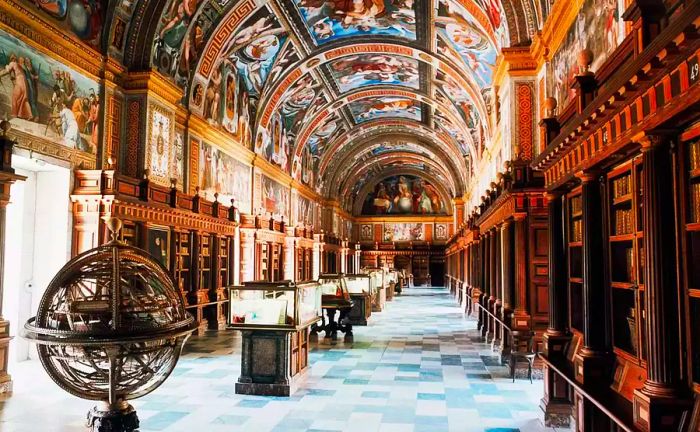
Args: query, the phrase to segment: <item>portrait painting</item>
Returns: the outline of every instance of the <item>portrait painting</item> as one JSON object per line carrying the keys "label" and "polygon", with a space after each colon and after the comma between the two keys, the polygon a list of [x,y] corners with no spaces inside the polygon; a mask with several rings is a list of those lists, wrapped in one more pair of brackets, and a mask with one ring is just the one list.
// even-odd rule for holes
{"label": "portrait painting", "polygon": [[622,41],[624,37],[624,22],[621,18],[621,13],[624,9],[617,0],[586,0],[579,12],[575,21],[570,28],[565,39],[557,52],[553,55],[552,59],[547,65],[547,96],[557,99],[559,109],[563,110],[573,99],[575,93],[571,87],[573,78],[580,72],[577,65],[577,56],[583,49],[590,49],[593,54],[593,62],[590,68],[593,72],[597,71],[613,51]]}
{"label": "portrait painting", "polygon": [[54,142],[70,148],[96,154],[99,141],[101,114],[99,90],[98,83],[78,73],[46,55],[39,52],[5,32],[0,31],[0,117],[9,119],[14,129],[20,130],[41,139]]}
{"label": "portrait painting", "polygon": [[314,41],[318,45],[349,37],[377,35],[392,36],[412,41],[416,40],[416,14],[413,0],[339,0],[331,2],[316,0],[293,0],[301,14],[303,20]]}
{"label": "portrait painting", "polygon": [[434,214],[445,214],[446,206],[437,190],[433,184],[419,177],[406,175],[388,177],[377,184],[374,189],[366,195],[362,211],[362,215],[374,215],[395,214],[399,215]]}
{"label": "portrait painting", "polygon": [[383,241],[388,242],[415,241],[421,241],[425,240],[424,223],[385,223],[383,228]]}
{"label": "portrait painting", "polygon": [[421,103],[414,100],[401,97],[393,97],[385,96],[383,97],[363,99],[351,102],[349,106],[355,120],[358,123],[366,122],[372,120],[386,118],[404,118],[417,121],[421,121]]}
{"label": "portrait painting", "polygon": [[374,85],[394,85],[403,86],[415,89],[419,89],[419,71],[418,60],[412,58],[393,55],[377,54],[361,54],[333,60],[327,65],[342,94],[362,87]]}
{"label": "portrait painting", "polygon": [[373,225],[371,224],[364,224],[360,225],[360,240],[363,241],[372,241],[373,239]]}
{"label": "portrait painting", "polygon": [[207,199],[211,201],[215,200],[215,194],[218,194],[218,201],[228,206],[233,198],[240,212],[250,214],[251,210],[251,193],[250,172],[251,168],[219,149],[207,143],[203,142],[200,147],[199,164],[200,193]]}
{"label": "portrait painting", "polygon": [[170,267],[170,229],[165,226],[149,226],[147,232],[147,250],[150,254],[153,257],[167,269]]}
{"label": "portrait painting", "polygon": [[434,226],[434,238],[437,240],[447,240],[449,235],[448,234],[448,225],[443,223],[436,223]]}

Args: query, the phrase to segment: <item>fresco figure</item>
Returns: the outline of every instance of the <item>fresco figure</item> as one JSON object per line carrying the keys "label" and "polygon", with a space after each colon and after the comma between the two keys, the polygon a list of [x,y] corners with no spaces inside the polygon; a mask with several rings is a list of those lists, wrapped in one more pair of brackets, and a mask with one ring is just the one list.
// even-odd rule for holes
{"label": "fresco figure", "polygon": [[62,129],[62,134],[64,143],[67,147],[74,148],[78,148],[81,142],[80,130],[73,111],[67,107],[65,101],[61,101],[61,109],[59,113]]}
{"label": "fresco figure", "polygon": [[0,81],[7,75],[12,83],[11,106],[11,116],[27,120],[32,119],[33,115],[29,97],[29,84],[23,68],[20,64],[18,58],[15,54],[11,54],[8,63],[0,73]]}
{"label": "fresco figure", "polygon": [[[443,203],[437,190],[432,184],[418,177],[407,175],[388,177],[377,184],[374,191],[366,196],[362,210],[362,215],[401,214],[444,214],[446,208]],[[353,194],[358,193],[354,190]]]}

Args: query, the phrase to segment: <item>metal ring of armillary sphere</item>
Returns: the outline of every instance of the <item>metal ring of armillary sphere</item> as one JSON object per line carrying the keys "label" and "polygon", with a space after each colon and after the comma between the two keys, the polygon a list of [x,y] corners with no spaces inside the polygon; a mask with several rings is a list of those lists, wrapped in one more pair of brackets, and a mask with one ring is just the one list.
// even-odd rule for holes
{"label": "metal ring of armillary sphere", "polygon": [[88,427],[99,432],[131,431],[138,428],[139,422],[135,411],[127,401],[147,394],[161,385],[173,370],[186,340],[196,327],[196,322],[185,309],[182,294],[175,286],[167,270],[154,258],[144,251],[116,240],[122,222],[112,218],[107,223],[114,240],[79,255],[67,263],[56,275],[47,288],[41,300],[36,317],[27,320],[22,336],[36,343],[42,365],[55,383],[68,392],[80,398],[104,401],[88,413]]}

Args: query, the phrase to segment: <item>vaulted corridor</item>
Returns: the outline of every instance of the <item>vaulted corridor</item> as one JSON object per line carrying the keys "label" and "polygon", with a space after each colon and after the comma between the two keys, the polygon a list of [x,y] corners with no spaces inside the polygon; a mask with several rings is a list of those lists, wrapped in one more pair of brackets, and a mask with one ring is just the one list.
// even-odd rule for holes
{"label": "vaulted corridor", "polygon": [[[211,332],[202,337],[192,337],[172,376],[157,392],[133,402],[142,423],[141,432],[161,430],[172,431],[293,431],[432,432],[449,431],[472,432],[525,432],[544,431],[538,406],[542,393],[542,382],[519,379],[512,384],[506,367],[500,366],[487,345],[479,342],[474,319],[465,317],[445,288],[411,288],[398,297],[366,327],[356,327],[354,344],[331,343],[321,335],[310,356],[311,365],[298,391],[291,398],[236,395],[232,387],[240,372],[240,337],[234,332]],[[18,364],[14,374],[16,390],[12,398],[0,403],[0,429],[4,432],[35,432],[82,431],[88,402],[69,396],[53,384],[45,374],[37,372],[40,366],[32,361]],[[42,406],[42,416],[32,415],[38,404]]]}

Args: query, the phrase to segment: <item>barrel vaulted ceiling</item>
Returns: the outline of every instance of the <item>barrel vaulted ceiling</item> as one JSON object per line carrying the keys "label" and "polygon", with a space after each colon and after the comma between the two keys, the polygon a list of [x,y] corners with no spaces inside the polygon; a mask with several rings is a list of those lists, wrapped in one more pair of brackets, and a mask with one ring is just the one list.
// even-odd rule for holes
{"label": "barrel vaulted ceiling", "polygon": [[156,68],[183,89],[183,105],[215,127],[234,135],[237,140],[327,198],[338,200],[349,211],[359,206],[354,197],[391,175],[414,175],[433,182],[445,200],[465,193],[471,167],[479,159],[493,127],[490,121],[493,104],[492,75],[500,48],[527,43],[537,27],[547,0],[372,0],[120,0],[111,28],[122,26],[128,35],[122,48],[112,52],[132,70]]}

